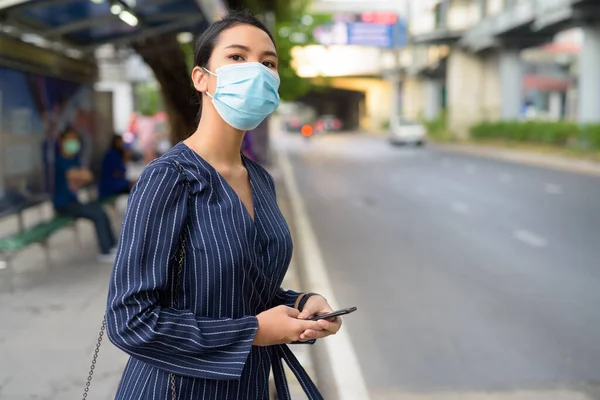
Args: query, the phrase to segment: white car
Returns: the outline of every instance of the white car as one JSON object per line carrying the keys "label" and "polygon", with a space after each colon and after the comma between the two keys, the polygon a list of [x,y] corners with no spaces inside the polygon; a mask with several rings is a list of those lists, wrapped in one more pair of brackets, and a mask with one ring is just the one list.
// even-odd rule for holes
{"label": "white car", "polygon": [[396,123],[392,123],[389,132],[389,140],[392,145],[403,145],[410,144],[418,146],[424,145],[426,141],[426,129],[424,125],[418,122],[405,119],[401,119]]}

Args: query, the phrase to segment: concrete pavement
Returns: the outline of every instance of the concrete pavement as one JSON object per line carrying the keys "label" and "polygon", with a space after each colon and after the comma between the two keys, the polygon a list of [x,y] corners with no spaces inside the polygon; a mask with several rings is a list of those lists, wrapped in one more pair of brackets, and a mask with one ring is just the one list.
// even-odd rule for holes
{"label": "concrete pavement", "polygon": [[600,366],[600,264],[600,178],[429,149],[391,148],[381,137],[330,135],[307,142],[293,136],[280,137],[277,146],[288,153],[340,305],[360,307],[358,313],[345,321],[357,353],[373,399],[599,399],[597,388]]}

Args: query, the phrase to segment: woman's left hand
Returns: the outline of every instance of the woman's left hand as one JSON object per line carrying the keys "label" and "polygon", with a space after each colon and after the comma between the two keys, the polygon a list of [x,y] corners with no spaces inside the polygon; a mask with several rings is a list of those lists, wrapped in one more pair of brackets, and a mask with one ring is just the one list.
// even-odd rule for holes
{"label": "woman's left hand", "polygon": [[[323,338],[337,333],[341,327],[342,321],[340,317],[335,317],[327,320],[319,320],[318,323],[321,330],[316,331],[314,330],[307,330],[301,334],[300,339],[304,341]],[[334,311],[325,298],[319,295],[312,295],[307,301],[303,308],[303,310],[298,317],[300,319],[308,319],[315,316],[328,314]]]}

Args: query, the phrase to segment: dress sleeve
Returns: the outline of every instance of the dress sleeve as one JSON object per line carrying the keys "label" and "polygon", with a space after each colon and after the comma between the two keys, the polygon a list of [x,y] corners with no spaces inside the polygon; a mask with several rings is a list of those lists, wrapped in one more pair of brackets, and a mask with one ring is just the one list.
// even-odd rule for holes
{"label": "dress sleeve", "polygon": [[172,164],[159,160],[145,169],[132,192],[123,224],[121,238],[109,288],[106,320],[108,336],[112,343],[130,355],[151,365],[177,375],[219,380],[239,380],[259,325],[257,318],[250,316],[234,319],[221,318],[217,319],[197,317],[191,310],[170,307],[174,289],[173,268],[176,263],[180,240],[187,217],[187,202],[189,194],[184,175]]}
{"label": "dress sleeve", "polygon": [[293,308],[295,307],[295,303],[297,299],[302,293],[291,290],[284,290],[283,288],[279,288],[276,293],[274,297],[272,302],[272,306],[275,307],[280,305],[284,305]]}

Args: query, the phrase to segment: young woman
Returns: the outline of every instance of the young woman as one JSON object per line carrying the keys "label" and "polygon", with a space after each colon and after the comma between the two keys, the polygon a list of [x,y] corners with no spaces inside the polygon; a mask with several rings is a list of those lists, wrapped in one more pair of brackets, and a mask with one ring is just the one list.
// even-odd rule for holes
{"label": "young woman", "polygon": [[117,346],[131,355],[118,390],[116,399],[269,399],[268,376],[272,366],[280,399],[289,398],[282,367],[282,358],[289,364],[311,399],[322,398],[285,343],[312,341],[335,333],[340,329],[341,319],[309,321],[309,317],[333,311],[322,296],[282,290],[280,286],[292,254],[292,242],[288,227],[277,205],[273,178],[261,167],[240,153],[245,131],[255,129],[279,104],[276,47],[272,36],[261,22],[248,14],[233,14],[211,25],[197,42],[192,81],[201,99],[201,117],[196,131],[192,136],[146,167],[131,194],[110,286],[106,319],[109,338]]}
{"label": "young woman", "polygon": [[103,158],[98,190],[99,196],[102,199],[121,194],[129,194],[134,183],[126,178],[128,151],[125,146],[122,136],[114,134],[112,139],[111,146]]}

